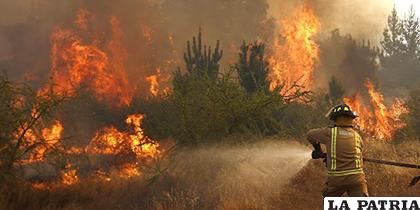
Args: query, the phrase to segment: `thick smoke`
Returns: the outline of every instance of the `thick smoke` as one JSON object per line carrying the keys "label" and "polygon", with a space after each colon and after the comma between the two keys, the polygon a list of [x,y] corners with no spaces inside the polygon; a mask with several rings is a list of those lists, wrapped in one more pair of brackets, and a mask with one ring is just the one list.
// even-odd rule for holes
{"label": "thick smoke", "polygon": [[186,41],[196,35],[200,26],[203,31],[205,43],[215,46],[216,40],[220,40],[221,45],[225,52],[223,62],[230,63],[236,61],[237,50],[242,41],[267,40],[272,34],[273,22],[267,16],[268,5],[265,0],[246,0],[215,1],[201,0],[197,1],[183,0],[152,1],[146,0],[131,0],[113,1],[109,0],[77,1],[68,1],[35,0],[31,1],[4,1],[0,3],[2,8],[8,8],[5,13],[0,14],[1,19],[0,26],[1,30],[0,39],[2,46],[0,50],[0,68],[6,70],[13,79],[26,79],[40,83],[47,81],[50,64],[50,37],[56,27],[71,29],[75,28],[74,23],[75,16],[80,9],[84,9],[90,12],[94,17],[91,23],[91,31],[104,42],[110,38],[111,29],[109,23],[111,16],[117,17],[122,24],[124,35],[124,45],[128,54],[126,66],[129,77],[139,90],[144,92],[147,86],[145,77],[155,73],[159,66],[161,70],[170,72],[176,69],[177,65],[182,65],[182,56],[185,49]]}
{"label": "thick smoke", "polygon": [[[129,56],[127,67],[130,75],[137,79],[154,73],[156,68],[169,60],[176,60],[177,64],[166,70],[171,71],[178,65],[182,65],[182,55],[185,50],[185,42],[198,32],[198,27],[202,27],[205,42],[213,46],[216,40],[220,40],[225,53],[224,60],[224,68],[235,61],[239,45],[244,41],[248,42],[258,40],[269,42],[275,33],[274,23],[279,23],[285,16],[290,15],[296,6],[305,2],[304,0],[281,1],[269,0],[232,0],[226,1],[218,0],[214,1],[202,0],[143,0],[101,1],[97,0],[89,1],[39,0],[25,1],[0,1],[3,11],[0,15],[0,43],[2,47],[0,51],[0,68],[8,71],[12,78],[45,81],[49,70],[49,37],[55,27],[62,27],[71,28],[77,11],[82,8],[88,10],[95,16],[96,20],[94,27],[105,37],[109,36],[109,19],[112,15],[118,17],[122,23],[125,36],[125,43]],[[325,0],[305,1],[312,6],[321,21],[323,32],[319,38],[327,36],[332,29],[339,28],[342,34],[351,33],[354,38],[370,40],[374,43],[378,43],[386,21],[386,17],[392,7],[392,0],[351,1],[341,0],[337,1]],[[144,79],[139,84],[141,90],[145,90]]]}

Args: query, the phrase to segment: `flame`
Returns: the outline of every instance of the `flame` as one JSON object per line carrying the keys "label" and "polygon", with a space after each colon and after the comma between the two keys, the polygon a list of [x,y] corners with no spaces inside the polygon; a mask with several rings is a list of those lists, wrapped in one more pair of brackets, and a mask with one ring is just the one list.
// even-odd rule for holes
{"label": "flame", "polygon": [[61,179],[63,184],[67,185],[71,185],[76,183],[80,180],[79,179],[77,175],[77,171],[75,169],[71,169],[72,165],[71,163],[67,163],[64,170],[62,171],[61,172]]}
{"label": "flame", "polygon": [[31,183],[31,187],[35,189],[44,190],[49,188],[49,186],[45,183],[39,182],[35,182],[37,183]]}
{"label": "flame", "polygon": [[376,138],[383,140],[391,140],[396,131],[404,127],[405,123],[401,119],[401,115],[408,113],[408,108],[402,100],[398,98],[394,99],[392,105],[388,108],[385,106],[383,96],[381,93],[376,90],[374,85],[369,79],[365,83],[369,96],[370,100],[370,104],[372,111],[365,106],[359,93],[357,93],[351,98],[344,98],[344,102],[350,106],[353,110],[357,112],[359,116],[356,120],[357,126],[363,131],[371,135]]}
{"label": "flame", "polygon": [[160,154],[159,145],[157,142],[152,140],[145,135],[141,125],[144,115],[137,114],[135,115],[129,115],[126,120],[126,124],[132,127],[132,132],[122,132],[113,127],[104,128],[103,130],[98,132],[87,147],[86,150],[90,153],[103,154],[120,155],[133,154],[137,160],[141,160],[145,158],[149,158],[158,156]]}
{"label": "flame", "polygon": [[87,30],[89,23],[89,19],[91,18],[91,14],[86,10],[82,9],[80,9],[76,16],[76,18],[74,22],[77,27],[82,30]]}
{"label": "flame", "polygon": [[[120,28],[120,23],[116,17],[111,17],[112,39],[108,45],[109,56],[106,50],[100,48],[100,41],[94,40],[89,44],[83,43],[81,38],[74,32],[70,30],[60,29],[56,29],[51,37],[52,49],[51,55],[52,59],[51,76],[53,84],[58,84],[54,91],[64,92],[77,89],[81,87],[86,87],[100,101],[104,101],[111,105],[121,106],[130,104],[132,100],[132,96],[131,89],[126,78],[124,65],[126,54],[122,46],[122,40],[123,34]],[[85,20],[85,10],[81,10],[76,21],[80,28],[87,28],[83,25],[88,23]]]}
{"label": "flame", "polygon": [[122,178],[129,178],[134,177],[142,175],[141,174],[139,170],[137,165],[135,164],[124,164],[121,168],[120,173],[119,171],[119,176]]}
{"label": "flame", "polygon": [[[61,142],[60,142],[63,130],[64,129],[60,121],[55,121],[51,128],[43,128],[41,132],[41,136],[36,135],[35,131],[32,129],[27,130],[24,136],[24,148],[29,148],[33,147],[33,148],[28,155],[26,159],[21,161],[21,163],[31,163],[36,162],[43,161],[48,152],[54,149],[61,147]],[[23,132],[21,128],[18,133]]]}
{"label": "flame", "polygon": [[159,89],[158,88],[159,84],[158,83],[158,75],[152,75],[147,77],[146,76],[146,80],[150,83],[149,92],[152,96],[157,96],[158,94]]}
{"label": "flame", "polygon": [[[164,76],[161,72],[161,67],[157,67],[156,69],[156,73],[150,76],[146,77],[146,80],[150,83],[149,90],[150,95],[154,96],[158,96],[160,92],[161,93],[168,93],[170,90],[170,88],[166,85],[170,78],[169,76]],[[165,66],[165,68],[169,67],[172,63],[172,60],[169,60]],[[167,87],[162,87],[162,86],[166,86]]]}
{"label": "flame", "polygon": [[45,140],[46,141],[50,144],[55,144],[53,145],[60,143],[61,136],[63,132],[64,129],[60,121],[55,121],[51,128],[44,128],[42,131],[42,135]]}
{"label": "flame", "polygon": [[284,85],[284,90],[294,89],[295,84],[301,86],[305,90],[310,90],[312,86],[312,78],[314,68],[319,59],[319,46],[311,39],[317,34],[320,29],[320,23],[311,8],[305,4],[296,9],[292,18],[283,20],[282,23],[281,35],[284,39],[284,44],[280,44],[279,40],[275,40],[275,42],[272,56],[269,58],[269,62],[272,67],[272,70],[270,74],[270,89],[272,90],[283,85]]}

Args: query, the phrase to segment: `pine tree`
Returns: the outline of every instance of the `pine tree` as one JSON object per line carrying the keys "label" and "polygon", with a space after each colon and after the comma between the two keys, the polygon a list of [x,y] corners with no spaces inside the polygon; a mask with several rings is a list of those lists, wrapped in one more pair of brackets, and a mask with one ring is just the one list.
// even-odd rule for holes
{"label": "pine tree", "polygon": [[235,68],[238,74],[240,81],[241,85],[245,88],[248,93],[251,93],[260,90],[268,91],[269,86],[268,77],[268,62],[265,56],[265,47],[263,43],[256,42],[252,44],[247,44],[244,42],[240,49],[239,57],[239,61],[235,64]]}
{"label": "pine tree", "polygon": [[413,5],[405,18],[401,20],[398,16],[395,6],[388,18],[388,24],[383,33],[383,40],[381,41],[383,52],[380,56],[381,64],[383,71],[379,72],[382,81],[388,84],[388,87],[393,88],[396,86],[404,86],[409,87],[416,84],[420,75],[420,22],[414,11]]}
{"label": "pine tree", "polygon": [[202,37],[201,28],[200,26],[197,38],[193,35],[192,46],[190,41],[187,41],[187,51],[184,55],[184,59],[186,66],[187,73],[183,74],[180,68],[174,73],[173,84],[174,89],[182,90],[190,78],[195,79],[200,79],[207,78],[212,81],[216,81],[219,73],[219,62],[223,54],[223,50],[219,50],[219,41],[217,40],[215,48],[213,52],[211,46],[202,45]]}
{"label": "pine tree", "polygon": [[188,72],[191,74],[196,74],[199,76],[207,76],[215,81],[219,72],[219,62],[223,54],[223,50],[219,50],[219,40],[217,40],[216,46],[213,52],[212,51],[211,46],[206,46],[202,47],[202,39],[201,26],[199,29],[198,38],[194,37],[193,36],[192,47],[190,41],[187,42],[187,51],[184,55],[184,58]]}
{"label": "pine tree", "polygon": [[414,10],[413,5],[412,5],[409,11],[408,16],[404,19],[403,24],[403,34],[402,32],[405,42],[405,48],[404,46],[405,54],[409,57],[407,58],[415,59],[419,59],[420,57],[420,24],[419,19],[416,15]]}
{"label": "pine tree", "polygon": [[381,44],[383,48],[385,54],[389,56],[400,54],[403,47],[403,24],[399,17],[395,7],[395,5],[391,13],[388,17],[387,26],[384,30],[383,35],[383,39],[381,42]]}

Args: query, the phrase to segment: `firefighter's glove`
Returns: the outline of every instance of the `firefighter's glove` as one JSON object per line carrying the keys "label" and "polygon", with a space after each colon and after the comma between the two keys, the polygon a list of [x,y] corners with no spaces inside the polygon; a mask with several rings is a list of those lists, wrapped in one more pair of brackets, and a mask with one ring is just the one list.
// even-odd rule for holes
{"label": "firefighter's glove", "polygon": [[325,159],[326,157],[326,153],[325,153],[321,150],[316,150],[312,151],[312,159],[321,159],[321,158]]}
{"label": "firefighter's glove", "polygon": [[319,143],[315,143],[317,144],[313,144],[314,150],[312,153],[312,159],[322,159],[320,158],[326,159],[327,155],[322,151],[321,146]]}

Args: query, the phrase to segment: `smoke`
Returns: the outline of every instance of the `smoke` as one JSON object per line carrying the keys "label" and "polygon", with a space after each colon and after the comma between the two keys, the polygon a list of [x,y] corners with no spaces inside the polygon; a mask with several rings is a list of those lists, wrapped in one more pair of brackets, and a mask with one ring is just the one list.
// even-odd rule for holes
{"label": "smoke", "polygon": [[269,14],[273,16],[278,20],[283,19],[284,15],[291,14],[291,11],[298,5],[305,3],[309,4],[314,9],[317,16],[320,20],[323,33],[320,38],[330,34],[328,33],[338,27],[343,34],[350,34],[355,38],[361,40],[370,40],[375,44],[379,44],[380,39],[384,28],[386,24],[387,17],[393,6],[393,0],[371,0],[367,1],[363,0],[356,0],[352,1],[342,0],[298,0],[284,1],[268,0],[270,7]]}
{"label": "smoke", "polygon": [[2,47],[0,51],[0,69],[7,70],[13,79],[24,79],[38,83],[45,82],[48,78],[50,66],[50,37],[55,27],[74,29],[74,19],[78,10],[84,9],[95,15],[90,29],[105,42],[110,38],[111,32],[109,22],[110,16],[115,16],[121,22],[124,34],[124,45],[129,56],[126,63],[126,72],[142,96],[147,91],[148,83],[144,78],[156,73],[158,67],[166,76],[183,64],[182,56],[186,46],[186,41],[196,34],[201,25],[203,32],[203,37],[205,44],[214,46],[218,39],[221,43],[221,47],[225,52],[221,68],[226,69],[228,65],[236,61],[238,49],[242,41],[250,42],[256,40],[260,40],[270,44],[273,37],[278,35],[275,25],[279,26],[280,21],[292,14],[295,7],[305,2],[313,7],[322,25],[322,33],[318,39],[324,39],[332,29],[339,28],[342,34],[351,33],[355,39],[369,39],[374,43],[378,44],[386,21],[386,17],[393,6],[393,1],[372,0],[368,1],[358,0],[352,1],[340,0],[336,1],[326,0],[307,1],[303,0],[280,1],[272,0],[217,0],[213,1],[203,0],[140,0],[132,1],[128,0],[116,1],[106,0],[78,1],[50,0],[36,0],[28,1],[0,1],[1,8],[6,8],[0,15],[0,43]]}
{"label": "smoke", "polygon": [[[74,20],[77,13],[81,8],[88,11],[94,16],[89,27],[91,33],[104,42],[108,41],[111,35],[111,31],[109,23],[111,16],[117,17],[121,23],[124,35],[124,45],[129,56],[126,65],[128,74],[140,92],[146,92],[147,82],[144,78],[155,73],[157,68],[168,74],[183,65],[182,56],[185,50],[186,42],[196,35],[201,25],[205,44],[214,46],[218,39],[225,53],[223,61],[226,65],[235,61],[238,49],[242,41],[267,40],[273,34],[270,30],[273,23],[267,15],[268,5],[265,0],[243,0],[216,1],[200,0],[196,1],[184,0],[164,0],[160,1],[140,0],[105,1],[101,0],[85,1],[70,1],[33,0],[31,1],[4,1],[0,2],[2,8],[7,8],[6,12],[0,14],[0,42],[3,46],[0,50],[0,65],[1,69],[7,70],[13,79],[20,79],[35,80],[39,83],[47,81],[50,64],[50,37],[55,28],[75,29]],[[89,42],[89,37],[85,37],[85,42]]]}

